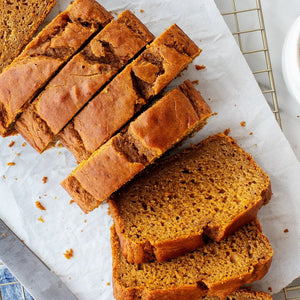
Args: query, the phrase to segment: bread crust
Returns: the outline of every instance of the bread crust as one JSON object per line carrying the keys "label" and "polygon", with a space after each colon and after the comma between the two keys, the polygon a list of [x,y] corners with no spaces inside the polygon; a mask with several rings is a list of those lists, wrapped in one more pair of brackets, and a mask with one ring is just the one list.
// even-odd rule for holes
{"label": "bread crust", "polygon": [[[45,89],[33,102],[16,123],[16,128],[37,151],[41,153],[48,148],[51,142],[57,138],[57,135],[63,128],[88,101],[130,60],[150,42],[155,38],[140,21],[128,10],[123,12],[119,15],[118,19],[113,21],[102,30],[90,41],[88,45],[72,58],[54,78],[49,83]],[[39,127],[32,123],[37,122],[43,121],[43,125],[37,130],[31,130],[32,126]]]}
{"label": "bread crust", "polygon": [[14,122],[28,105],[60,67],[69,60],[84,43],[95,33],[111,21],[112,17],[96,0],[77,0],[67,8],[68,9],[60,14],[37,35],[26,47],[19,57],[10,65],[5,68],[0,76],[0,135],[5,136],[15,133]]}
{"label": "bread crust", "polygon": [[[110,213],[114,221],[116,231],[121,242],[122,253],[130,263],[143,263],[155,260],[163,262],[182,255],[198,248],[204,245],[204,240],[208,237],[215,241],[219,241],[227,237],[245,225],[256,219],[258,211],[261,207],[269,202],[272,195],[270,178],[266,176],[266,188],[261,191],[260,199],[251,205],[238,215],[236,215],[226,226],[218,224],[213,219],[205,226],[199,229],[198,234],[189,235],[188,237],[180,237],[160,242],[157,241],[153,242],[149,241],[138,243],[128,237],[123,219],[120,213],[118,205],[118,195],[115,195],[108,200]],[[221,133],[210,137],[201,142],[190,150],[186,150],[181,153],[161,162],[157,163],[156,168],[161,164],[171,164],[189,152],[196,148],[200,148],[203,144],[208,143],[214,139],[222,138],[244,153],[247,159],[256,166],[258,171],[264,173],[249,154],[242,150],[232,138]],[[142,175],[140,176],[147,176],[147,174]]]}
{"label": "bread crust", "polygon": [[[177,25],[173,25],[168,29],[153,42],[149,46],[140,56],[129,65],[97,96],[69,123],[60,135],[61,141],[74,155],[79,162],[87,158],[125,124],[145,105],[164,88],[181,71],[200,53],[200,49],[187,37]],[[178,49],[178,44],[186,49]],[[177,48],[173,45],[171,44],[176,44]],[[144,90],[147,86],[147,92]]]}
{"label": "bread crust", "polygon": [[[209,282],[207,279],[187,286],[178,286],[173,288],[159,289],[154,289],[152,290],[146,287],[125,287],[117,280],[118,266],[118,255],[119,242],[114,227],[111,228],[111,238],[113,261],[113,284],[114,296],[116,300],[120,299],[125,300],[176,300],[181,299],[179,300],[201,299],[205,297],[205,299],[212,297],[212,299],[223,299],[227,296],[236,291],[241,285],[250,283],[261,279],[267,272],[270,266],[272,260],[273,252],[270,252],[268,256],[262,257],[259,261],[249,268],[249,271],[238,276],[225,279],[221,282]],[[268,244],[270,243],[267,238],[261,234],[261,238]],[[260,226],[257,221],[258,230],[260,231]]]}
{"label": "bread crust", "polygon": [[[100,203],[104,201],[114,192],[131,179],[138,173],[157,158],[165,151],[173,146],[187,136],[197,128],[205,125],[207,119],[211,114],[210,109],[198,91],[197,96],[198,105],[203,107],[202,113],[198,115],[193,106],[190,99],[178,87],[166,95],[132,122],[124,132],[117,135],[112,138],[95,152],[88,160],[82,163],[74,170],[72,174],[80,183],[83,188],[95,198],[95,203]],[[62,182],[63,187],[74,197],[74,191]],[[95,207],[84,207],[84,212],[91,211]],[[80,194],[74,200],[78,202]]]}

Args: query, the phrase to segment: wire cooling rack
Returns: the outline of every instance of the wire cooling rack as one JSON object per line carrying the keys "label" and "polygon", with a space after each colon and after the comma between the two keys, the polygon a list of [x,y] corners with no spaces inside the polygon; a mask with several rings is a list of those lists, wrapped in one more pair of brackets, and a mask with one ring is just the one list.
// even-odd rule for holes
{"label": "wire cooling rack", "polygon": [[[266,99],[273,111],[276,119],[281,128],[281,122],[280,115],[272,69],[265,28],[260,0],[215,0],[215,1],[238,44],[254,75]],[[24,288],[9,272],[4,265],[0,262],[0,270],[5,271],[0,273],[0,300],[34,300]],[[277,295],[273,297],[277,300],[300,300],[300,278],[283,290]],[[4,277],[3,274],[9,274]]]}
{"label": "wire cooling rack", "polygon": [[[260,0],[215,0],[216,4],[221,12],[225,20],[237,42],[255,77],[266,99],[273,111],[276,119],[281,128],[281,121],[272,68],[268,45],[261,4]],[[274,299],[279,300],[300,300],[300,277],[292,283],[292,284],[285,288],[277,295],[273,296]]]}

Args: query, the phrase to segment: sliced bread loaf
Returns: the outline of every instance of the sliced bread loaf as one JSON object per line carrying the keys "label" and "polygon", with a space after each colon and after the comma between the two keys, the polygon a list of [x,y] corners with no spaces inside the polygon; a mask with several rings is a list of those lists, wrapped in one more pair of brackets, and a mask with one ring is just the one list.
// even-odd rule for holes
{"label": "sliced bread loaf", "polygon": [[72,58],[54,78],[49,83],[44,90],[30,105],[24,112],[16,123],[15,127],[20,134],[40,153],[54,144],[57,135],[63,128],[75,115],[93,96],[97,92],[122,68],[140,51],[150,42],[155,38],[140,20],[130,11],[126,10],[119,15],[118,19],[111,22],[92,39],[88,45]]}
{"label": "sliced bread loaf", "polygon": [[271,263],[273,251],[269,242],[262,233],[259,225],[254,222],[243,227],[227,238],[220,242],[210,242],[203,247],[190,253],[167,262],[156,262],[140,264],[130,264],[122,255],[118,237],[113,227],[111,234],[113,264],[113,283],[114,295],[116,299],[129,300],[150,300],[154,299],[183,300],[200,299],[205,296],[212,297],[219,297],[222,299],[236,290],[242,285],[248,283],[261,279],[267,272]]}
{"label": "sliced bread loaf", "polygon": [[42,1],[32,0],[25,0],[21,1],[13,0],[0,1],[0,73],[2,72],[3,68],[12,62],[14,58],[18,56],[22,50],[30,40],[37,30],[40,25],[46,17],[56,2],[55,0],[46,0]]}
{"label": "sliced bread loaf", "polygon": [[16,120],[28,105],[32,101],[51,78],[80,48],[91,36],[100,30],[110,22],[113,17],[95,0],[76,0],[65,11],[61,13],[46,26],[26,47],[18,58],[14,60],[12,64],[6,67],[0,75],[0,135],[6,136],[15,132],[14,124]]}
{"label": "sliced bread loaf", "polygon": [[196,130],[202,128],[206,123],[207,119],[211,114],[210,109],[200,94],[188,80],[181,85],[168,93],[151,107],[139,116],[123,131],[112,138],[95,152],[89,159],[83,162],[73,171],[69,177],[62,182],[62,185],[85,212],[91,211],[98,206],[104,201],[114,192],[147,166],[152,163],[166,151]]}
{"label": "sliced bread loaf", "polygon": [[200,49],[196,45],[178,26],[174,24],[163,33],[135,60],[130,64],[97,96],[67,125],[60,135],[60,139],[64,145],[71,151],[79,162],[87,158],[137,113],[145,104],[149,103],[152,97],[157,95],[175,77],[200,53]]}
{"label": "sliced bread loaf", "polygon": [[123,254],[129,262],[141,263],[155,259],[162,261],[179,256],[195,249],[204,244],[203,236],[207,236],[213,240],[219,241],[255,218],[259,209],[271,199],[271,187],[269,178],[254,161],[251,156],[241,149],[233,139],[223,134],[218,134],[205,140],[182,153],[156,164],[115,193],[109,200],[110,211],[115,223],[116,230],[121,242]]}

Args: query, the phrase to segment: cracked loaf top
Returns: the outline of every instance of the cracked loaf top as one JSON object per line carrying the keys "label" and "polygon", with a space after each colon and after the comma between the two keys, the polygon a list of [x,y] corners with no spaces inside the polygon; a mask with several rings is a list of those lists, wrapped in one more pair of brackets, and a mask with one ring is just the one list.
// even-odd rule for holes
{"label": "cracked loaf top", "polygon": [[30,42],[21,54],[13,63],[3,70],[0,76],[0,135],[5,136],[15,132],[14,127],[15,120],[55,73],[93,34],[101,29],[111,21],[112,17],[97,1],[91,0],[77,0],[67,8],[68,9],[60,14],[38,34],[39,35]]}
{"label": "cracked loaf top", "polygon": [[98,95],[67,125],[60,135],[60,139],[64,145],[72,152],[78,161],[86,159],[97,149],[125,124],[146,104],[155,96],[195,58],[201,51],[189,37],[176,25],[172,25],[143,51],[139,57],[130,64]]}
{"label": "cracked loaf top", "polygon": [[117,20],[113,21],[108,25],[97,35],[93,38],[87,46],[70,60],[67,64],[50,82],[42,93],[34,101],[22,115],[16,124],[17,131],[38,151],[42,152],[55,140],[56,136],[63,128],[97,91],[104,85],[145,46],[155,38],[142,23],[129,11],[125,11],[119,15]]}
{"label": "cracked loaf top", "polygon": [[85,212],[89,212],[95,208],[114,192],[147,166],[152,163],[166,151],[196,130],[202,128],[206,123],[207,118],[211,115],[210,109],[200,94],[189,81],[185,81],[183,84],[168,93],[150,108],[143,113],[123,131],[112,138],[95,152],[88,160],[81,163],[72,173],[69,177],[62,182],[62,185]]}

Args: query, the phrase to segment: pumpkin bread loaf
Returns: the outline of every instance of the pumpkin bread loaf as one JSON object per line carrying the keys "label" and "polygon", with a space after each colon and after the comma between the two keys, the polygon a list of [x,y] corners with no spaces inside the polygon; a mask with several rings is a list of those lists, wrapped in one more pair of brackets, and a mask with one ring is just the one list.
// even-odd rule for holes
{"label": "pumpkin bread loaf", "polygon": [[227,238],[219,242],[210,242],[203,247],[185,255],[166,262],[155,262],[140,264],[129,264],[122,254],[118,237],[114,229],[111,230],[111,237],[113,264],[113,283],[114,295],[117,300],[150,300],[154,299],[183,300],[200,299],[205,296],[210,297],[219,297],[223,299],[239,288],[241,285],[253,282],[262,278],[267,272],[271,263],[273,251],[269,242],[262,233],[259,225],[254,222],[243,227]]}
{"label": "pumpkin bread loaf", "polygon": [[146,170],[142,175],[137,177],[131,182],[123,187],[110,198],[109,202],[111,215],[114,220],[117,233],[121,241],[123,254],[129,262],[139,263],[153,260],[164,261],[182,255],[203,245],[203,236],[207,236],[213,240],[219,241],[229,235],[237,229],[255,219],[259,208],[270,200],[271,194],[271,187],[269,178],[254,161],[251,156],[241,149],[233,139],[223,134],[218,134],[204,140],[196,146],[170,158],[158,163]]}
{"label": "pumpkin bread loaf", "polygon": [[71,173],[69,177],[62,182],[62,186],[66,189],[73,198],[82,209],[86,213],[97,207],[104,201],[114,192],[147,166],[152,163],[165,152],[184,138],[203,127],[211,113],[210,109],[199,93],[188,80],[181,85],[167,94],[133,121],[123,131],[112,138],[105,144],[93,153],[89,159],[83,162]]}
{"label": "pumpkin bread loaf", "polygon": [[100,30],[110,22],[112,17],[96,0],[77,0],[70,5],[66,11],[60,14],[37,35],[26,47],[19,57],[0,74],[0,135],[6,136],[15,132],[14,125],[15,121],[27,106],[63,64],[67,62],[90,37]]}
{"label": "pumpkin bread loaf", "polygon": [[[97,91],[103,86],[142,49],[155,38],[148,30],[131,12],[127,10],[120,14],[119,18],[108,25],[97,35],[95,36],[87,46],[70,60],[65,66],[50,82],[45,89],[32,103],[22,115],[16,123],[16,130],[40,153],[50,146],[54,144],[57,135],[63,128]],[[90,135],[93,135],[93,128],[90,128]]]}
{"label": "pumpkin bread loaf", "polygon": [[97,149],[134,116],[137,112],[155,96],[195,58],[201,51],[177,25],[173,25],[161,35],[134,61],[130,64],[98,95],[67,125],[60,135],[60,140],[74,155],[79,162],[86,159]]}
{"label": "pumpkin bread loaf", "polygon": [[13,61],[13,59],[19,55],[23,49],[33,36],[56,2],[55,0],[46,0],[42,1],[32,0],[14,1],[5,0],[0,2],[0,74],[3,69]]}

